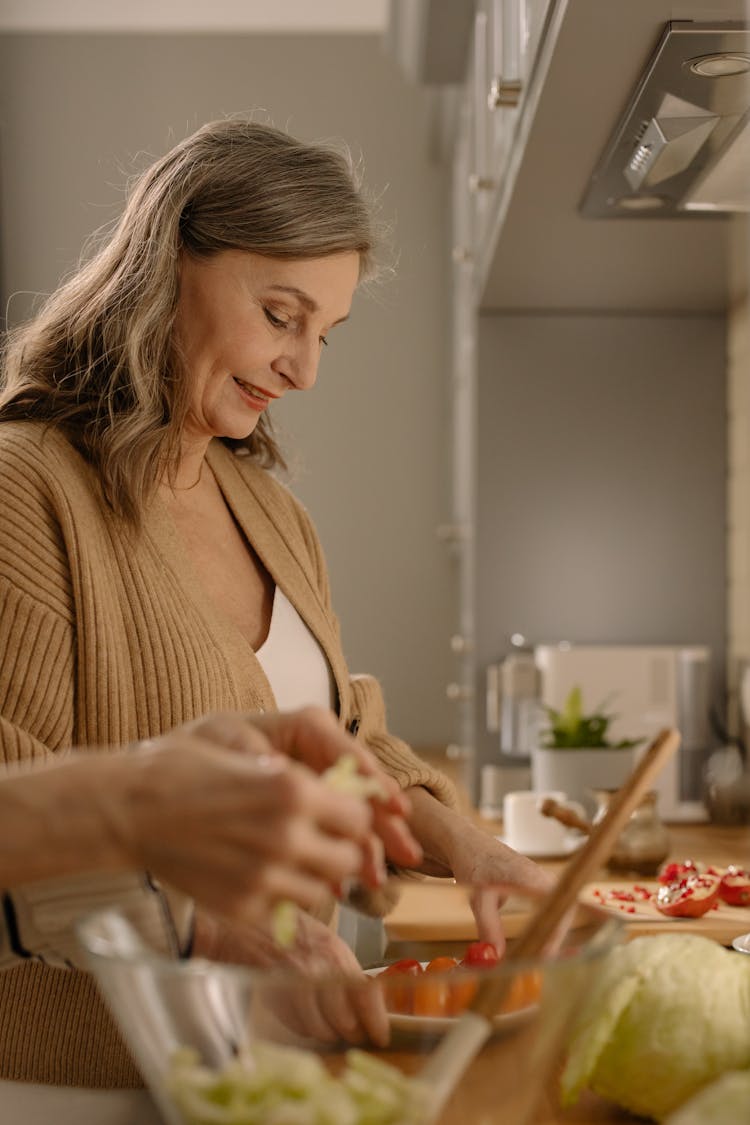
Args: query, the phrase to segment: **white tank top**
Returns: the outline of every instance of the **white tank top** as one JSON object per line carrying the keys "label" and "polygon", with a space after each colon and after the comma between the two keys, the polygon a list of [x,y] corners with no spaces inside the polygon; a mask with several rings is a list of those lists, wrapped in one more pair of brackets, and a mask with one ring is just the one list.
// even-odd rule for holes
{"label": "white tank top", "polygon": [[290,710],[309,705],[315,705],[331,709],[335,707],[336,697],[335,685],[330,667],[318,642],[305,623],[277,585],[273,601],[272,614],[268,636],[255,653],[271,685],[279,710]]}

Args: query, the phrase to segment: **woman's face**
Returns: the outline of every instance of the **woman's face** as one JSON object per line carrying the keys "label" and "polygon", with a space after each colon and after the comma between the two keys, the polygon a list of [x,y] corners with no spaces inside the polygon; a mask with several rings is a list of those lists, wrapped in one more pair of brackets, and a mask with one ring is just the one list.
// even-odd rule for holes
{"label": "woman's face", "polygon": [[332,327],[348,317],[359,271],[359,255],[353,251],[320,258],[288,260],[270,258],[239,250],[226,250],[204,260],[183,254],[180,267],[180,288],[175,324],[175,341],[186,366],[191,389],[185,436],[190,442],[202,443],[216,436],[238,439],[249,436],[269,403],[290,390],[311,388],[315,383],[321,352]]}

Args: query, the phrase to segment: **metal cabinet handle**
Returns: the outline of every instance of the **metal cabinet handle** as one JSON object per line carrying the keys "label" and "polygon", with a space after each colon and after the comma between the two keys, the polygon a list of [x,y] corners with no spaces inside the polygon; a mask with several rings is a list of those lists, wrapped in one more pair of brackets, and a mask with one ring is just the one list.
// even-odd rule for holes
{"label": "metal cabinet handle", "polygon": [[492,11],[491,60],[493,76],[490,84],[487,102],[490,111],[502,107],[514,107],[519,103],[522,87],[521,64],[523,46],[523,0],[493,0]]}
{"label": "metal cabinet handle", "polygon": [[519,104],[522,88],[522,83],[520,79],[512,80],[506,80],[500,77],[496,77],[491,81],[488,97],[488,109],[493,110],[501,107],[512,108]]}
{"label": "metal cabinet handle", "polygon": [[484,176],[474,173],[469,176],[468,181],[469,190],[474,193],[480,191],[492,191],[498,186],[498,182],[495,178],[488,176]]}
{"label": "metal cabinet handle", "polygon": [[466,702],[474,699],[474,690],[471,685],[454,682],[446,685],[446,696],[450,702]]}

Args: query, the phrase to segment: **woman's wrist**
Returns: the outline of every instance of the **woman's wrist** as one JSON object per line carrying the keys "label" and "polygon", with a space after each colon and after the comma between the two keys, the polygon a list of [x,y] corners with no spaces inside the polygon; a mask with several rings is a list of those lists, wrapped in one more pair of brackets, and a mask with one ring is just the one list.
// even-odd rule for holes
{"label": "woman's wrist", "polygon": [[418,869],[421,873],[435,876],[448,877],[453,875],[454,857],[459,849],[467,846],[467,838],[479,831],[466,817],[438,801],[424,787],[416,786],[405,790],[412,804],[412,812],[409,818],[409,826],[423,849],[424,857]]}
{"label": "woman's wrist", "polygon": [[0,782],[0,815],[4,828],[3,854],[0,860],[0,882],[7,886],[84,870],[121,870],[133,864],[121,834],[113,830],[112,816],[106,811],[119,787],[117,766],[112,758],[69,756],[65,761],[12,776]]}

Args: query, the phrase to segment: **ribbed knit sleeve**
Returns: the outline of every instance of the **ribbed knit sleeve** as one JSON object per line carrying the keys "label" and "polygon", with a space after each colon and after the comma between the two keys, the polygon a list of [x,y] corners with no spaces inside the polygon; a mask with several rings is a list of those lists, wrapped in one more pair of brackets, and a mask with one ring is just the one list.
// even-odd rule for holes
{"label": "ribbed knit sleeve", "polygon": [[451,781],[439,771],[434,769],[416,755],[405,742],[390,734],[387,729],[385,706],[379,682],[374,677],[367,675],[355,675],[350,678],[352,716],[359,720],[357,735],[377,757],[385,770],[397,780],[402,789],[417,785],[425,788],[440,802],[450,807],[456,807],[458,803],[457,794]]}
{"label": "ribbed knit sleeve", "polygon": [[73,731],[74,633],[71,581],[61,535],[55,516],[51,494],[30,448],[7,439],[0,446],[0,756],[6,763],[43,758],[53,752],[70,746]]}

